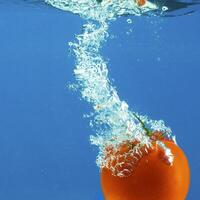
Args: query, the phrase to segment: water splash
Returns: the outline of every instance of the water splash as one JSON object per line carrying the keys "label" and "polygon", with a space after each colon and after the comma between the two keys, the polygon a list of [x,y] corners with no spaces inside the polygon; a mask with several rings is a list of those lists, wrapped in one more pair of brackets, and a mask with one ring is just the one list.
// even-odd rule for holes
{"label": "water splash", "polygon": [[149,11],[155,10],[158,9],[157,5],[150,2],[148,2],[143,6],[138,6],[137,1],[133,0],[104,0],[100,2],[97,0],[45,0],[46,2],[47,3],[57,8],[65,11],[69,11],[79,15],[84,18],[87,19],[91,19],[99,21],[112,20],[116,19],[117,16],[128,15],[128,14],[133,15],[140,15]]}
{"label": "water splash", "polygon": [[[142,116],[130,110],[128,104],[120,99],[116,89],[109,80],[107,63],[103,59],[100,53],[102,45],[109,37],[108,29],[110,21],[114,20],[119,16],[127,14],[140,15],[146,12],[156,9],[156,5],[149,3],[142,7],[137,5],[136,1],[132,0],[105,0],[101,3],[99,3],[95,0],[46,0],[46,2],[60,9],[72,12],[81,16],[87,19],[87,23],[83,26],[83,32],[76,36],[76,41],[68,43],[73,50],[76,57],[76,68],[74,69],[74,73],[83,99],[84,99],[92,105],[94,110],[92,114],[93,118],[91,124],[97,132],[95,136],[93,135],[90,137],[91,143],[99,147],[99,154],[97,158],[97,165],[100,167],[108,166],[110,161],[105,154],[105,149],[109,147],[116,147],[127,141],[138,141],[138,144],[129,153],[133,155],[133,153],[138,151],[141,146],[151,147],[151,139],[146,133],[143,124],[151,131],[160,131],[166,134],[167,137],[171,137],[171,132],[170,128],[166,127],[162,120],[158,121],[151,120],[146,116]],[[127,175],[127,169],[123,171],[118,170],[118,166],[112,167],[110,168],[116,176],[123,176]]]}

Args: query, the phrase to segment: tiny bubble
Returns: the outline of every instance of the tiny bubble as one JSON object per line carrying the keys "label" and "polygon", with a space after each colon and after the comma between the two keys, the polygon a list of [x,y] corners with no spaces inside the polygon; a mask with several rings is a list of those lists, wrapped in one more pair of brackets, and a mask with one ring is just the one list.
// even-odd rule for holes
{"label": "tiny bubble", "polygon": [[73,44],[74,43],[70,42],[67,44],[71,47]]}
{"label": "tiny bubble", "polygon": [[132,20],[129,18],[128,20],[127,18],[127,23],[130,24],[132,24]]}
{"label": "tiny bubble", "polygon": [[111,34],[113,35],[110,35],[111,40],[112,39],[115,39],[115,35]]}
{"label": "tiny bubble", "polygon": [[160,62],[161,60],[161,58],[159,57],[157,57],[157,61]]}
{"label": "tiny bubble", "polygon": [[162,7],[162,11],[167,11],[168,9],[168,7],[164,6]]}

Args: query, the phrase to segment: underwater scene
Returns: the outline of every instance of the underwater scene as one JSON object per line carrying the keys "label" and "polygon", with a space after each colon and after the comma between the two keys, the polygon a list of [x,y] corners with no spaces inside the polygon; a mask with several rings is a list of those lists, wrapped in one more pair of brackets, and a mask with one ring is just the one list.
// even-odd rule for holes
{"label": "underwater scene", "polygon": [[200,112],[200,0],[75,0],[0,0],[0,153],[0,199],[5,200],[184,200],[199,200],[200,158],[199,151],[200,141],[199,126]]}

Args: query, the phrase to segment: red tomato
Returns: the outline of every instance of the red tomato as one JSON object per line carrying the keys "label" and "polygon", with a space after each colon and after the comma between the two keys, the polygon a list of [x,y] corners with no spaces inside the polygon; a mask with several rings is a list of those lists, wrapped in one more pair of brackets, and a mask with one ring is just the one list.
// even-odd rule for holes
{"label": "red tomato", "polygon": [[[171,165],[167,162],[164,152],[163,148],[157,145],[155,141],[152,142],[152,147],[146,154],[143,147],[142,149],[143,155],[134,165],[130,165],[132,168],[130,176],[124,177],[114,176],[110,169],[103,167],[101,171],[101,181],[102,189],[104,196],[106,200],[185,200],[189,189],[190,179],[190,172],[188,162],[186,157],[180,147],[176,145],[173,141],[162,139],[162,141],[171,151],[174,157],[174,161]],[[130,149],[130,145],[125,145],[123,144],[118,150],[117,154],[121,154],[127,153]],[[122,167],[127,167],[128,163],[135,162],[133,156],[127,159]],[[115,156],[116,154],[112,155],[112,151],[111,150],[107,156]],[[113,161],[110,165],[117,162]]]}

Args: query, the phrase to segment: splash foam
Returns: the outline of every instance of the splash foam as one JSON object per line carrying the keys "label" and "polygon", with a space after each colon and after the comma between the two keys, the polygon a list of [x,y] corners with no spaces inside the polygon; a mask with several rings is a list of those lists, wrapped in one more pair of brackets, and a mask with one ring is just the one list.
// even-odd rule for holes
{"label": "splash foam", "polygon": [[[170,128],[166,127],[162,120],[158,121],[151,120],[146,116],[142,116],[130,110],[128,104],[120,99],[116,89],[109,80],[107,63],[103,59],[100,53],[102,45],[109,37],[108,30],[110,21],[115,20],[117,17],[128,14],[135,15],[141,15],[144,13],[157,9],[156,4],[148,3],[141,7],[133,0],[104,0],[100,3],[95,0],[46,0],[46,3],[50,4],[55,7],[63,10],[72,12],[79,15],[87,20],[87,22],[83,27],[83,32],[76,36],[76,42],[71,42],[69,43],[76,57],[76,66],[74,72],[82,98],[91,104],[93,108],[93,119],[91,122],[91,126],[95,126],[96,134],[90,137],[91,143],[99,147],[99,154],[97,157],[97,165],[101,168],[105,166],[108,167],[109,160],[105,154],[105,149],[108,147],[116,148],[124,142],[137,140],[140,145],[137,145],[128,153],[134,155],[134,152],[138,152],[141,146],[151,147],[151,140],[147,135],[143,125],[153,132],[154,131],[159,131],[163,133],[168,137],[171,137],[171,132]],[[116,172],[117,166],[110,169],[118,176],[124,176],[128,173],[120,170]],[[172,157],[169,151],[170,158],[172,161]]]}

